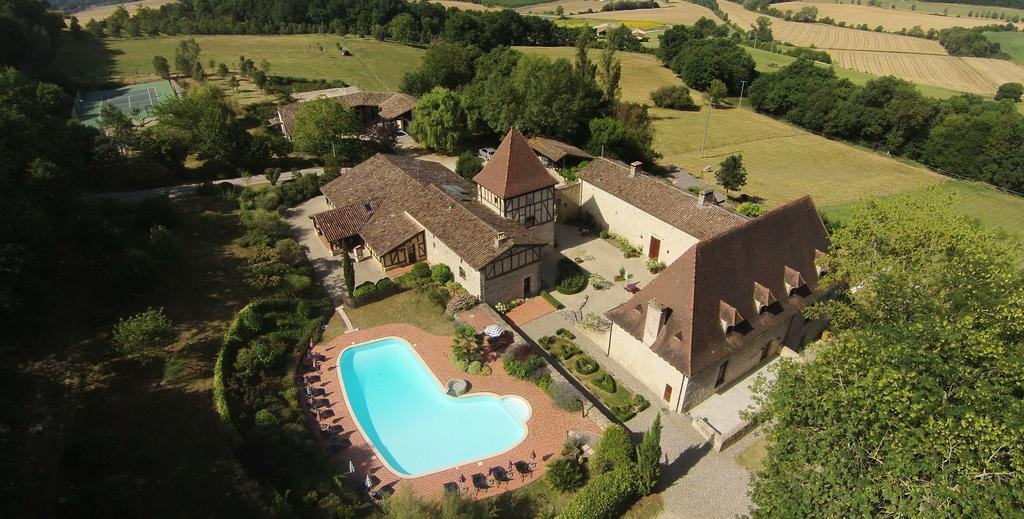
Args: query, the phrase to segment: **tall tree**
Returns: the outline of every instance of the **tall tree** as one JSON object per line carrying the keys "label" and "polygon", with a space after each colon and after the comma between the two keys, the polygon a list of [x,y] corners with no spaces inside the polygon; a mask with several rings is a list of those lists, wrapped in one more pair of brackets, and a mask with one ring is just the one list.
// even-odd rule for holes
{"label": "tall tree", "polygon": [[642,496],[652,493],[658,481],[660,474],[661,449],[660,445],[662,425],[659,413],[651,427],[644,435],[640,443],[637,447],[637,493]]}
{"label": "tall tree", "polygon": [[862,515],[921,517],[999,517],[1024,508],[1024,452],[1019,443],[1024,433],[1024,276],[1016,263],[1017,244],[969,219],[950,212],[957,199],[936,189],[863,204],[855,209],[848,224],[834,233],[824,282],[835,294],[808,313],[831,316],[833,336],[814,346],[813,359],[807,362],[782,361],[773,384],[762,384],[760,420],[765,424],[769,448],[764,467],[753,479],[754,517],[804,516],[843,517]]}
{"label": "tall tree", "polygon": [[452,153],[459,141],[463,138],[466,118],[459,96],[450,90],[436,86],[433,90],[419,99],[414,109],[410,132],[415,139],[429,149],[446,153]]}
{"label": "tall tree", "polygon": [[620,88],[621,70],[621,62],[615,56],[615,47],[608,44],[602,52],[597,73],[602,91],[602,99],[607,103],[611,103],[617,100],[621,92]]}
{"label": "tall tree", "polygon": [[170,79],[170,68],[167,59],[160,55],[158,55],[153,57],[153,64],[154,70],[158,76],[164,79]]}
{"label": "tall tree", "polygon": [[728,157],[720,163],[719,168],[716,172],[716,182],[726,190],[726,197],[732,191],[740,189],[746,182],[747,173],[743,165],[741,154],[735,154]]}
{"label": "tall tree", "polygon": [[360,129],[359,119],[352,110],[335,99],[317,99],[300,104],[293,121],[292,139],[296,150],[313,154],[322,158],[330,156],[343,161],[353,160],[358,143],[357,135]]}
{"label": "tall tree", "polygon": [[199,45],[194,38],[189,38],[184,40],[179,41],[175,51],[175,69],[185,75],[193,77],[201,78],[203,74],[203,69],[199,58],[201,50]]}
{"label": "tall tree", "polygon": [[728,91],[724,83],[720,80],[714,78],[708,90],[708,95],[711,106],[717,107],[721,104],[722,100],[728,95]]}
{"label": "tall tree", "polygon": [[343,271],[343,280],[346,292],[351,298],[355,287],[355,275],[352,260],[347,249],[343,249],[342,265]]}

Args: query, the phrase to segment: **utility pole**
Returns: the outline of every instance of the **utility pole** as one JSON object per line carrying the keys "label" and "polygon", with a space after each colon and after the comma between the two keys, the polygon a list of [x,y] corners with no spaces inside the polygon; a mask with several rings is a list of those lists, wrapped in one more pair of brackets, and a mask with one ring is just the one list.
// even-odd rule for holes
{"label": "utility pole", "polygon": [[746,80],[741,80],[741,90],[738,105],[738,109],[743,107],[742,106],[742,102],[744,91]]}
{"label": "utility pole", "polygon": [[704,159],[704,154],[706,141],[708,133],[710,118],[711,113],[712,109],[710,97],[707,97],[707,101],[708,111],[706,118],[704,133],[700,150],[700,157]]}

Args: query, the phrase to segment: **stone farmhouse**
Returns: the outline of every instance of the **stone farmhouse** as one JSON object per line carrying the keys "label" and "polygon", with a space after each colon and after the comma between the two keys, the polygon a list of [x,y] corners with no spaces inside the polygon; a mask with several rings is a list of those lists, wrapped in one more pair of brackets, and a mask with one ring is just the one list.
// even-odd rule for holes
{"label": "stone farmhouse", "polygon": [[[332,252],[350,251],[358,261],[377,261],[385,271],[424,261],[449,265],[455,277],[471,294],[490,304],[532,296],[555,280],[543,278],[544,257],[557,254],[556,221],[576,220],[613,233],[639,247],[647,258],[667,264],[668,268],[624,302],[605,313],[613,325],[605,337],[608,357],[631,372],[675,411],[685,411],[775,357],[785,345],[796,349],[821,335],[826,322],[804,320],[799,310],[820,298],[818,261],[829,247],[828,235],[811,199],[805,197],[752,220],[719,206],[710,190],[694,195],[641,172],[638,162],[631,165],[601,157],[594,159],[579,173],[580,182],[566,186],[544,167],[536,151],[517,129],[512,129],[480,172],[469,182],[440,164],[403,156],[377,154],[322,187],[332,209],[311,217],[318,236]],[[543,142],[550,154],[555,147]]]}
{"label": "stone farmhouse", "polygon": [[554,243],[554,187],[557,181],[542,165],[518,130],[512,129],[485,167],[469,182],[440,164],[402,156],[378,154],[349,170],[322,187],[332,209],[312,216],[313,224],[322,241],[334,252],[351,251],[357,260],[377,261],[385,271],[420,261],[448,264],[458,282],[483,301],[493,303],[536,295],[541,288],[542,254]]}

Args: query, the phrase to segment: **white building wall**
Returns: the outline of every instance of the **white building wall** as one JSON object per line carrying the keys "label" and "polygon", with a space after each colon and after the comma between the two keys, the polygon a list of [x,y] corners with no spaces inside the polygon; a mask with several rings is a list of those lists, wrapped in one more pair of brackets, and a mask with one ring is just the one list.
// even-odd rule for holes
{"label": "white building wall", "polygon": [[645,257],[649,256],[650,240],[652,236],[661,241],[658,259],[667,265],[674,261],[697,242],[696,238],[613,195],[585,181],[581,181],[581,211],[585,211],[593,216],[597,225],[625,238],[634,245],[642,248]]}
{"label": "white building wall", "polygon": [[671,400],[667,402],[660,398],[659,402],[675,411],[679,411],[680,400],[684,392],[686,378],[687,377],[634,337],[617,325],[612,324],[609,348],[609,357],[626,369],[655,394],[662,398],[666,384],[672,387]]}
{"label": "white building wall", "polygon": [[[474,269],[467,263],[463,262],[459,256],[435,236],[427,230],[423,230],[426,242],[427,261],[432,264],[442,263],[448,265],[452,272],[454,280],[462,285],[473,296],[480,298],[482,291],[482,273]],[[464,276],[460,275],[460,267],[462,272]]]}

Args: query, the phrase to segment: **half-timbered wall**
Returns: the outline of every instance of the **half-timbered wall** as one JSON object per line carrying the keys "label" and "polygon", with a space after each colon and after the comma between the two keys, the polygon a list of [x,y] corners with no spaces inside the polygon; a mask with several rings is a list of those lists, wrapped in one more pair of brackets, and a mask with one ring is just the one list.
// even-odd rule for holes
{"label": "half-timbered wall", "polygon": [[533,263],[541,261],[541,247],[514,247],[500,256],[484,267],[484,278],[488,280],[496,278]]}
{"label": "half-timbered wall", "polygon": [[[403,266],[418,261],[426,260],[427,256],[424,236],[423,233],[418,233],[414,237],[392,250],[377,257],[383,268],[386,269]],[[415,258],[410,255],[411,248],[415,247]]]}
{"label": "half-timbered wall", "polygon": [[504,200],[494,193],[477,184],[478,194],[478,200],[487,207],[499,214],[504,214]]}
{"label": "half-timbered wall", "polygon": [[519,222],[528,228],[555,220],[554,209],[554,188],[546,188],[514,197],[504,201],[504,216],[508,218]]}

